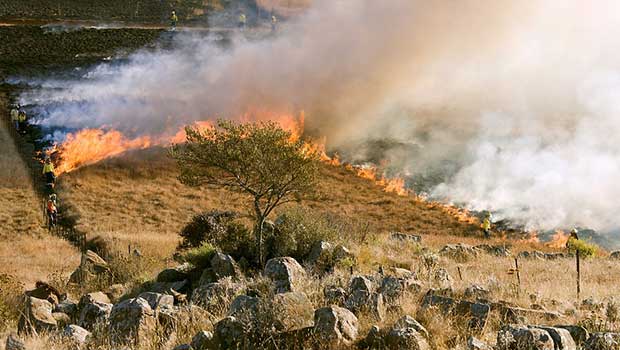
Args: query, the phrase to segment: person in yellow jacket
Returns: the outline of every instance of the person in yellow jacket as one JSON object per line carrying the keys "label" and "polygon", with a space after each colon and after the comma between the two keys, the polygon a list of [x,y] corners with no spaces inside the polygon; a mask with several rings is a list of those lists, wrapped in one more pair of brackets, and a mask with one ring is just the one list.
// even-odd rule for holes
{"label": "person in yellow jacket", "polygon": [[48,156],[45,161],[43,168],[43,174],[45,177],[47,185],[48,184],[54,184],[55,180],[55,176],[54,172],[55,170],[50,158]]}
{"label": "person in yellow jacket", "polygon": [[489,212],[488,211],[482,222],[481,227],[484,233],[485,238],[490,238],[491,220],[491,213]]}
{"label": "person in yellow jacket", "polygon": [[176,30],[176,28],[178,21],[178,17],[175,10],[172,10],[171,14],[170,19],[171,30]]}
{"label": "person in yellow jacket", "polygon": [[19,112],[18,108],[20,107],[14,107],[10,112],[11,121],[13,124],[16,130],[19,130]]}
{"label": "person in yellow jacket", "polygon": [[239,22],[238,24],[240,29],[245,29],[247,23],[247,19],[246,15],[242,12],[239,16]]}
{"label": "person in yellow jacket", "polygon": [[27,116],[25,112],[26,111],[21,110],[23,111],[19,111],[18,116],[18,130],[23,133],[27,132],[26,131],[26,126]]}

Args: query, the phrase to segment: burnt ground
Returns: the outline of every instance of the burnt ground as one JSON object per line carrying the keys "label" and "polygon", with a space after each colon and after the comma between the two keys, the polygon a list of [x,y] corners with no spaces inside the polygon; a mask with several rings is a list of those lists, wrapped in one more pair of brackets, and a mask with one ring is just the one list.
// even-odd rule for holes
{"label": "burnt ground", "polygon": [[102,58],[124,52],[130,52],[149,45],[153,45],[162,33],[161,29],[83,29],[71,32],[47,33],[41,26],[27,26],[8,26],[0,27],[0,37],[2,41],[0,48],[0,79],[12,75],[18,75],[41,74],[48,70],[60,69],[94,63]]}

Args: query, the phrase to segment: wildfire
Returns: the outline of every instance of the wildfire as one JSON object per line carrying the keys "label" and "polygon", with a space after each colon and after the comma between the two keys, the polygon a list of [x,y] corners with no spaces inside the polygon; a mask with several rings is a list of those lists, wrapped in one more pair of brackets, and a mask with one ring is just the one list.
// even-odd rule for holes
{"label": "wildfire", "polygon": [[128,139],[121,133],[115,130],[108,131],[104,131],[100,129],[85,129],[74,133],[68,134],[65,141],[48,153],[59,151],[61,159],[55,170],[57,175],[69,172],[81,166],[94,163],[106,158],[111,157],[132,149],[141,149],[146,148],[152,145],[152,140],[148,137],[140,137],[133,139]]}
{"label": "wildfire", "polygon": [[[171,143],[182,143],[186,141],[187,136],[185,131],[185,127],[183,127],[168,141]],[[192,126],[197,129],[202,131],[212,127],[213,126],[212,122],[208,121],[196,121]]]}
{"label": "wildfire", "polygon": [[438,202],[429,202],[428,205],[429,208],[437,208],[449,215],[455,218],[460,222],[469,224],[476,225],[480,224],[480,220],[471,214],[468,210],[464,208],[460,208],[453,205],[450,205]]}
{"label": "wildfire", "polygon": [[559,230],[557,230],[552,237],[551,241],[547,242],[546,245],[552,248],[560,249],[565,248],[569,238],[569,235],[563,231]]}
{"label": "wildfire", "polygon": [[378,176],[378,172],[377,167],[373,166],[360,166],[356,168],[356,172],[357,176],[373,181],[374,183],[383,188],[384,191],[390,193],[394,193],[401,196],[405,196],[410,194],[410,191],[405,188],[405,180],[399,177],[391,178],[384,177],[385,175]]}

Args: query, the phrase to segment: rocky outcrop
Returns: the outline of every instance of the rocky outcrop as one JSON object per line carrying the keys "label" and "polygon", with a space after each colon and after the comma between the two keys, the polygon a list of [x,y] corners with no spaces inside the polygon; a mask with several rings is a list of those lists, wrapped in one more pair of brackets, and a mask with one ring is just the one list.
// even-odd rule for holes
{"label": "rocky outcrop", "polygon": [[288,332],[314,326],[314,309],[311,302],[304,293],[295,292],[284,293],[276,294],[271,301],[270,309],[270,313],[275,316],[273,326],[277,332]]}
{"label": "rocky outcrop", "polygon": [[138,298],[142,298],[142,299],[146,300],[153,311],[159,311],[163,309],[172,309],[174,305],[174,298],[172,295],[156,293],[152,292],[146,292],[138,295]]}
{"label": "rocky outcrop", "polygon": [[53,306],[49,301],[32,297],[27,297],[23,313],[18,322],[18,334],[27,334],[45,332],[50,332],[56,329],[57,325],[57,322],[52,313]]}
{"label": "rocky outcrop", "polygon": [[357,337],[359,324],[356,316],[347,309],[335,306],[317,309],[314,314],[314,333],[317,340],[322,346],[331,346],[335,348],[342,346],[347,346],[352,344]]}
{"label": "rocky outcrop", "polygon": [[351,281],[349,289],[349,294],[344,303],[345,307],[357,315],[361,312],[369,312],[376,320],[383,320],[387,311],[382,294],[380,293],[374,292],[373,283],[368,278],[361,276],[356,276]]}
{"label": "rocky outcrop", "polygon": [[82,254],[80,266],[71,274],[69,281],[71,283],[75,283],[79,284],[88,283],[97,279],[107,279],[111,277],[109,266],[107,262],[93,251],[88,250]]}
{"label": "rocky outcrop", "polygon": [[416,320],[409,316],[405,316],[398,320],[391,328],[385,337],[385,343],[387,348],[390,349],[430,350],[431,348],[427,339],[428,337],[428,333],[425,328],[416,321]]}
{"label": "rocky outcrop", "polygon": [[219,349],[231,349],[244,348],[243,345],[247,340],[244,324],[232,316],[228,316],[216,323],[214,327],[213,341],[216,343]]}
{"label": "rocky outcrop", "polygon": [[460,300],[436,294],[436,291],[430,290],[423,299],[419,312],[426,312],[435,309],[447,316],[463,318],[467,320],[467,326],[473,330],[482,330],[486,324],[491,309],[488,304]]}
{"label": "rocky outcrop", "polygon": [[242,286],[227,279],[223,279],[218,282],[202,285],[193,291],[191,297],[191,303],[199,306],[212,313],[217,313],[226,310],[231,300],[240,293]]}
{"label": "rocky outcrop", "polygon": [[273,258],[267,262],[264,269],[264,274],[274,282],[276,293],[283,293],[288,292],[301,291],[301,285],[306,275],[306,273],[302,266],[294,259],[290,257]]}
{"label": "rocky outcrop", "polygon": [[26,350],[26,348],[25,343],[14,334],[9,334],[7,337],[5,345],[5,349],[8,350]]}
{"label": "rocky outcrop", "polygon": [[111,311],[109,321],[110,332],[113,342],[133,344],[150,344],[156,328],[156,319],[155,314],[146,299],[140,298],[128,299],[114,306]]}
{"label": "rocky outcrop", "polygon": [[104,294],[100,292],[95,293],[90,293],[83,296],[80,300],[78,307],[80,311],[79,321],[78,324],[82,327],[91,330],[94,328],[97,323],[103,323],[107,321],[113,306],[109,301],[109,298]]}
{"label": "rocky outcrop", "polygon": [[241,274],[239,268],[233,258],[229,255],[224,254],[220,253],[215,253],[210,262],[211,264],[211,268],[214,274],[216,279],[226,278],[224,277],[238,278]]}
{"label": "rocky outcrop", "polygon": [[188,263],[183,264],[173,268],[169,268],[161,271],[157,276],[156,281],[159,282],[169,282],[167,283],[183,281],[189,279],[189,274],[194,267]]}
{"label": "rocky outcrop", "polygon": [[554,350],[554,343],[552,338],[547,331],[537,328],[530,328],[526,326],[504,326],[498,332],[496,348],[502,350],[522,350],[526,349],[533,350]]}
{"label": "rocky outcrop", "polygon": [[64,330],[63,335],[67,338],[72,342],[79,345],[85,344],[88,340],[91,335],[91,333],[85,329],[79,326],[75,325],[67,325]]}

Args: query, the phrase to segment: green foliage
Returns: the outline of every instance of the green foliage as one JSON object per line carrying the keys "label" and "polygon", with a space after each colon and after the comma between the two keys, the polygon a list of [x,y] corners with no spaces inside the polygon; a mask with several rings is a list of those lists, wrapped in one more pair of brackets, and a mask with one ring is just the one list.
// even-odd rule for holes
{"label": "green foliage", "polygon": [[592,243],[582,240],[571,238],[569,238],[567,245],[569,249],[569,252],[575,253],[579,251],[581,257],[587,258],[595,255],[598,250],[598,246],[596,244]]}
{"label": "green foliage", "polygon": [[224,239],[227,235],[227,230],[235,227],[230,227],[232,221],[237,215],[233,212],[212,211],[194,216],[190,222],[183,228],[180,234],[182,241],[179,248],[184,248],[199,247],[205,242],[209,242],[216,245]]}
{"label": "green foliage", "polygon": [[307,257],[315,243],[322,240],[332,242],[338,238],[340,233],[339,228],[327,215],[313,211],[308,208],[296,207],[287,210],[278,217],[275,223],[275,229],[271,233],[267,239],[267,243],[268,257],[290,256],[301,261]]}
{"label": "green foliage", "polygon": [[201,246],[190,249],[184,252],[180,257],[180,261],[185,262],[189,262],[197,268],[201,270],[206,268],[210,266],[210,261],[213,257],[217,250],[212,244],[205,242]]}
{"label": "green foliage", "polygon": [[186,127],[187,141],[184,145],[176,145],[171,148],[170,155],[176,160],[180,170],[179,178],[182,183],[192,186],[209,185],[226,188],[247,194],[251,199],[248,204],[253,210],[255,221],[255,241],[259,264],[264,264],[263,247],[263,225],[265,220],[276,207],[287,202],[296,201],[313,192],[318,175],[319,155],[316,150],[309,150],[303,141],[294,139],[291,133],[284,130],[275,122],[264,122],[240,124],[231,121],[219,120],[215,127],[204,130],[190,127]]}

